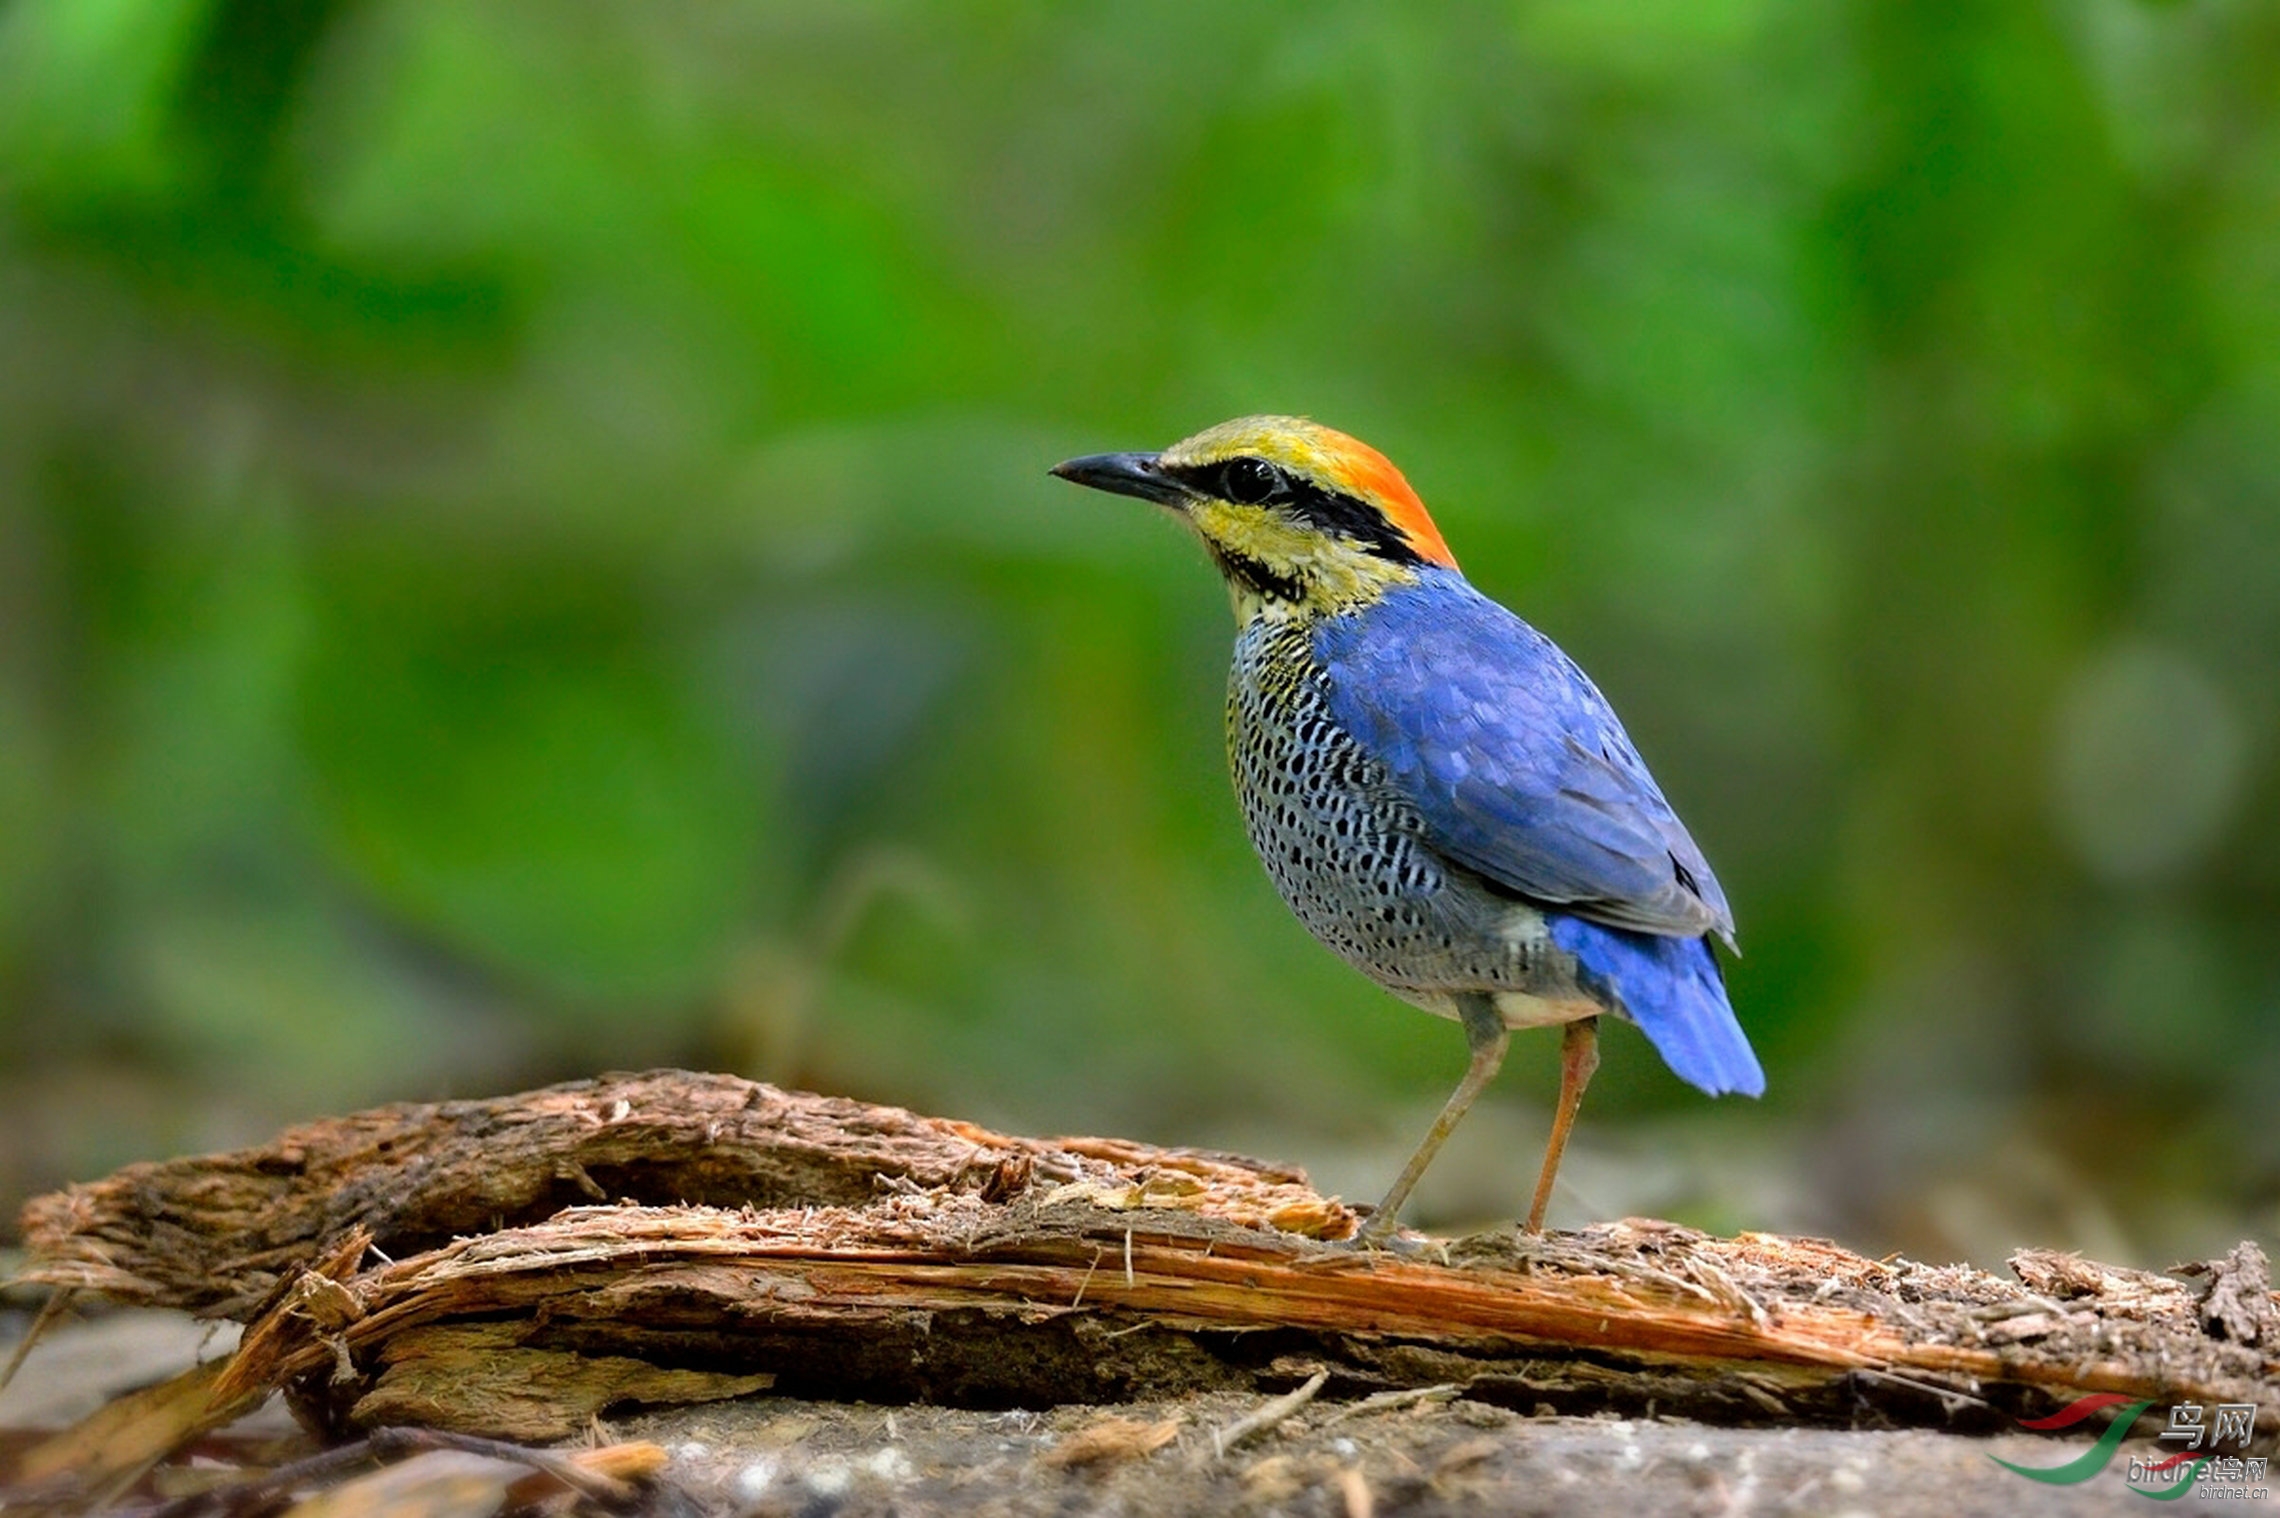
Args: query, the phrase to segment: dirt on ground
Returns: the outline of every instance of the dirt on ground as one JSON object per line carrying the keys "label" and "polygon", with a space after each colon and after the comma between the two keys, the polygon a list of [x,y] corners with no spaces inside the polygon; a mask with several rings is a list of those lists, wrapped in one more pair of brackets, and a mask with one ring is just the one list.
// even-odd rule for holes
{"label": "dirt on ground", "polygon": [[846,1407],[762,1397],[610,1425],[612,1434],[657,1440],[671,1455],[666,1474],[708,1511],[805,1518],[940,1514],[974,1518],[1043,1518],[1047,1515],[1289,1514],[1294,1518],[1388,1518],[1447,1513],[1622,1518],[1648,1514],[1875,1515],[1886,1518],[1969,1518],[1973,1515],[2143,1513],[2142,1499],[2124,1490],[2125,1459],[2080,1485],[2044,1486],[1997,1466],[1991,1456],[2030,1466],[2061,1465],[2087,1445],[2021,1434],[1984,1439],[1928,1432],[1730,1429],[1665,1419],[1535,1416],[1453,1397],[1385,1407],[1319,1402],[1231,1450],[1214,1437],[1259,1407],[1258,1398],[1213,1394],[1167,1402],[988,1413],[921,1407]]}

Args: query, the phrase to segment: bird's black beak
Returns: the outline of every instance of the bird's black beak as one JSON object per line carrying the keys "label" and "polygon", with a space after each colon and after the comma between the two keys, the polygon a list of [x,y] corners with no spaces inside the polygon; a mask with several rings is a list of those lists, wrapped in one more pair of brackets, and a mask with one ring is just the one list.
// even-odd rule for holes
{"label": "bird's black beak", "polygon": [[1061,463],[1050,471],[1053,475],[1094,489],[1132,496],[1176,509],[1184,509],[1194,497],[1191,489],[1160,469],[1158,453],[1131,452],[1084,456]]}

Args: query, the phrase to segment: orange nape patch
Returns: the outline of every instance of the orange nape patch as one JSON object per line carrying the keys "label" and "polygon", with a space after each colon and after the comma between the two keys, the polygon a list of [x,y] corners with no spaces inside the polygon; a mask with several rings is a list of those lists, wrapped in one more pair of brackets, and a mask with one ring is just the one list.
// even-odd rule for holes
{"label": "orange nape patch", "polygon": [[1350,492],[1378,506],[1423,558],[1451,569],[1458,565],[1422,502],[1396,466],[1380,452],[1359,440],[1329,428],[1320,428],[1320,447],[1331,467]]}
{"label": "orange nape patch", "polygon": [[1268,415],[1238,418],[1215,426],[1168,448],[1162,456],[1167,463],[1182,465],[1246,455],[1261,457],[1375,505],[1426,561],[1455,570],[1457,563],[1421,501],[1400,472],[1383,454],[1352,436],[1304,418]]}

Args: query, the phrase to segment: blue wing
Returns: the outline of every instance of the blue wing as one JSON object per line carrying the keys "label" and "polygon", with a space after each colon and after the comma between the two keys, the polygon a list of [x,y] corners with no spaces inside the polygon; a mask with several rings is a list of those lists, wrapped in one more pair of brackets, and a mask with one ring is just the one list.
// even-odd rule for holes
{"label": "blue wing", "polygon": [[1602,694],[1552,642],[1453,574],[1429,570],[1420,586],[1395,593],[1366,610],[1325,622],[1316,635],[1333,717],[1389,770],[1392,784],[1420,811],[1437,851],[1543,909],[1552,940],[1574,957],[1584,988],[1637,1023],[1676,1074],[1707,1092],[1762,1095],[1765,1077],[1732,1010],[1706,933],[1733,939],[1729,904],[1704,858],[1657,787]]}
{"label": "blue wing", "polygon": [[1428,571],[1422,584],[1395,592],[1363,611],[1325,621],[1316,636],[1334,718],[1388,767],[1393,783],[1417,806],[1442,854],[1528,900],[1618,929],[1679,938],[1716,932],[1731,944],[1734,924],[1726,899],[1703,856],[1652,779],[1606,700],[1580,669],[1547,638],[1451,572]]}

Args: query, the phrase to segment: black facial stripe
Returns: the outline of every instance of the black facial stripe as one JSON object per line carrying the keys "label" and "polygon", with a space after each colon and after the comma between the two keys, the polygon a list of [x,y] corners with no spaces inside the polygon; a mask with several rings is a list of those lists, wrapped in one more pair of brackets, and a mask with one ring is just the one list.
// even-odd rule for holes
{"label": "black facial stripe", "polygon": [[1301,479],[1283,509],[1324,531],[1353,540],[1373,554],[1399,564],[1414,565],[1423,563],[1422,557],[1379,510],[1355,496],[1329,490]]}
{"label": "black facial stripe", "polygon": [[1223,574],[1264,597],[1294,603],[1301,599],[1302,586],[1298,579],[1279,574],[1258,560],[1227,551],[1213,543],[1211,550]]}
{"label": "black facial stripe", "polygon": [[[1419,565],[1425,560],[1378,509],[1355,496],[1329,489],[1262,459],[1238,458],[1166,471],[1203,493],[1222,500],[1251,504],[1266,504],[1318,530],[1349,539],[1371,553],[1396,564]],[[1271,473],[1275,488],[1261,501],[1258,472],[1262,467]],[[1230,477],[1239,465],[1242,472]]]}

